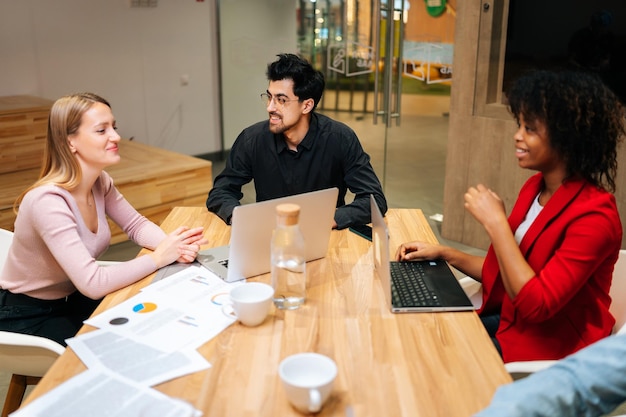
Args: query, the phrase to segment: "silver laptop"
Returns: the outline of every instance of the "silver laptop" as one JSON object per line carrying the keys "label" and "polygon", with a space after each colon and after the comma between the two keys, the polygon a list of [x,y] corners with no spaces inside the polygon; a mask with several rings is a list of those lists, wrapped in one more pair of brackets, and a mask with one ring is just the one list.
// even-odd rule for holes
{"label": "silver laptop", "polygon": [[337,187],[239,206],[233,210],[231,222],[231,235],[229,245],[204,250],[199,252],[197,259],[199,263],[226,281],[231,282],[270,272],[270,246],[272,233],[276,225],[276,206],[283,203],[292,203],[300,205],[299,225],[305,240],[305,252],[307,261],[318,259],[326,256],[337,202],[338,190]]}
{"label": "silver laptop", "polygon": [[474,310],[473,306],[446,262],[442,260],[402,262],[390,262],[389,232],[388,228],[374,198],[370,196],[371,205],[375,269],[381,281],[387,302],[393,313],[418,312],[457,311]]}

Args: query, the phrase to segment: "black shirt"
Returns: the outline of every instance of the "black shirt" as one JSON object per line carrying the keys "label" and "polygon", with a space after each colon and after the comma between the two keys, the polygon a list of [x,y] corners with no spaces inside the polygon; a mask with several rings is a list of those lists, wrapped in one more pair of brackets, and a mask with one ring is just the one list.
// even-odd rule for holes
{"label": "black shirt", "polygon": [[[289,150],[282,134],[273,134],[269,129],[269,121],[262,121],[243,130],[232,146],[225,168],[216,178],[206,203],[208,210],[215,213],[229,224],[234,207],[240,204],[242,186],[254,180],[257,201],[261,201],[334,187],[339,189],[335,220],[340,230],[355,224],[371,223],[369,195],[373,194],[382,214],[387,212],[387,203],[380,183],[370,163],[370,157],[363,149],[354,131],[344,124],[313,112],[308,132],[297,148],[297,152]],[[355,196],[354,201],[346,206],[345,197],[348,188]]]}

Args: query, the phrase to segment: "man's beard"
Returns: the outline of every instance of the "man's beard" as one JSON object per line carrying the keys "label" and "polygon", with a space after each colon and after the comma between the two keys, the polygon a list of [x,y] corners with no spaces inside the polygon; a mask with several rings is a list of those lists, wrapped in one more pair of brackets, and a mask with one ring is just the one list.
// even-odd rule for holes
{"label": "man's beard", "polygon": [[[270,122],[272,121],[268,121],[269,125],[269,129],[272,133],[277,134],[282,134],[286,131],[296,125],[294,124],[290,125],[286,125],[284,124],[284,120],[281,116],[280,119],[281,124],[274,124]],[[274,114],[270,114],[270,119],[271,117]]]}

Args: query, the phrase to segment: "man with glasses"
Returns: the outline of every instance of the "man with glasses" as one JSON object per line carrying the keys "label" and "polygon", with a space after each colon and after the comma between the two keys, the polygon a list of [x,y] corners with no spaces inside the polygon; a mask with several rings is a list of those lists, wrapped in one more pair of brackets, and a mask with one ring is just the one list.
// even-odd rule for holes
{"label": "man with glasses", "polygon": [[[240,204],[242,186],[254,180],[257,201],[261,201],[333,187],[338,187],[339,193],[333,228],[342,229],[357,224],[368,224],[371,220],[369,194],[373,194],[383,214],[388,208],[380,183],[370,163],[370,157],[363,149],[354,131],[347,126],[314,111],[321,98],[325,84],[323,74],[315,69],[305,60],[293,54],[280,54],[278,60],[268,65],[267,74],[269,82],[267,90],[261,96],[269,115],[269,121],[262,121],[244,129],[233,144],[225,168],[216,178],[206,203],[208,210],[215,213],[229,224],[234,207]],[[345,197],[348,189],[356,196],[350,204],[346,204]]]}

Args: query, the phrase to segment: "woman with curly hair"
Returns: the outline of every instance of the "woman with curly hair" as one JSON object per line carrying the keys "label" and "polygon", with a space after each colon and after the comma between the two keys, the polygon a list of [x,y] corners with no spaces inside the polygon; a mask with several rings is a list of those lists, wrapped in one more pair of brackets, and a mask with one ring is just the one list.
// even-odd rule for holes
{"label": "woman with curly hair", "polygon": [[625,134],[624,109],[614,94],[595,76],[583,73],[536,71],[517,80],[507,95],[511,112],[520,126],[514,136],[515,152],[520,167],[537,171],[523,186],[508,219],[502,201],[495,192],[481,184],[469,188],[465,195],[465,208],[483,225],[492,243],[485,257],[473,256],[446,246],[412,242],[400,246],[395,257],[401,261],[442,258],[456,268],[482,283],[483,301],[479,315],[505,362],[524,360],[560,359],[610,334],[615,321],[609,311],[612,273],[621,246],[622,228],[614,196],[618,144]]}

